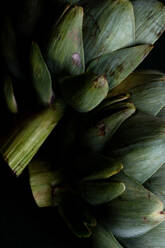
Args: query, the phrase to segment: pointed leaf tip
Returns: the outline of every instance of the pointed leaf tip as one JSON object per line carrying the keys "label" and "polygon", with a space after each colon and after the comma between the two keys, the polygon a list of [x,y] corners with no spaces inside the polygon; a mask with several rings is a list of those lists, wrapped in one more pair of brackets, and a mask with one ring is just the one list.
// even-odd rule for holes
{"label": "pointed leaf tip", "polygon": [[13,87],[12,80],[10,76],[8,76],[5,78],[4,85],[4,94],[5,100],[7,107],[10,112],[16,114],[14,113],[18,113],[18,108],[15,96]]}
{"label": "pointed leaf tip", "polygon": [[106,79],[103,75],[99,76],[94,75],[89,73],[85,73],[78,76],[70,77],[66,77],[61,83],[61,90],[64,100],[75,109],[80,112],[87,112],[93,109],[94,108],[107,96],[109,88],[108,83]]}
{"label": "pointed leaf tip", "polygon": [[120,195],[125,191],[125,186],[123,183],[119,182],[108,181],[104,180],[105,181],[94,181],[84,182],[81,184],[79,186],[81,194],[85,201],[92,205],[96,206],[97,205],[110,203],[109,202],[116,198]]}
{"label": "pointed leaf tip", "polygon": [[163,204],[154,194],[147,190],[141,185],[135,181],[121,173],[121,174],[115,177],[115,181],[122,181],[126,185],[126,189],[124,193],[119,197],[109,203],[109,205],[105,206],[103,213],[104,214],[100,213],[101,218],[100,219],[100,224],[103,225],[107,232],[112,232],[116,237],[123,238],[133,238],[144,234],[151,230],[157,226],[165,220],[165,214],[163,211]]}
{"label": "pointed leaf tip", "polygon": [[84,72],[84,54],[82,36],[83,11],[83,7],[75,6],[69,8],[59,19],[59,20],[52,30],[49,41],[47,45],[47,52],[46,54],[48,66],[52,74],[53,75],[62,73],[66,75],[76,75]]}
{"label": "pointed leaf tip", "polygon": [[34,88],[36,92],[40,103],[44,105],[50,105],[53,94],[52,86],[52,82],[50,74],[46,64],[40,50],[39,46],[34,42],[32,42],[32,44],[30,54],[30,64],[31,74],[33,85]]}
{"label": "pointed leaf tip", "polygon": [[105,112],[105,117],[101,118],[98,122],[94,124],[93,123],[91,128],[85,128],[84,132],[81,133],[81,143],[82,143],[84,147],[86,147],[93,152],[101,152],[105,148],[107,144],[111,142],[111,139],[114,134],[125,120],[131,116],[135,111],[135,107],[132,103],[126,102],[120,103],[120,102],[113,105],[108,105],[108,101],[111,102],[111,99],[105,99],[98,107],[96,114],[98,117],[100,113],[102,116]]}
{"label": "pointed leaf tip", "polygon": [[89,65],[87,69],[87,71],[91,71],[95,73],[97,75],[101,73],[103,74],[104,73],[108,81],[110,88],[111,89],[112,89],[121,83],[131,72],[135,70],[135,69],[145,58],[149,53],[152,50],[153,46],[149,44],[142,44],[144,45],[140,45],[121,49],[114,52],[103,55],[93,60]]}
{"label": "pointed leaf tip", "polygon": [[134,16],[133,7],[131,2],[127,0],[104,0],[100,1],[88,1],[85,7],[84,26],[83,30],[84,42],[85,57],[87,63],[93,59],[103,54],[115,51],[115,50],[132,45],[134,43],[135,35],[135,21]]}

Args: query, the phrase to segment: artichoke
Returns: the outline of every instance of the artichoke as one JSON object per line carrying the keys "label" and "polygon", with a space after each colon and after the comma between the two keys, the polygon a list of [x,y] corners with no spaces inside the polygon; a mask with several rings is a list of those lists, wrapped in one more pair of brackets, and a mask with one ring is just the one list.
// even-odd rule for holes
{"label": "artichoke", "polygon": [[[45,17],[44,6],[44,1],[29,1],[23,3],[22,11],[16,16],[9,14],[3,18],[0,42],[4,71],[2,86],[4,119],[1,124],[4,130],[1,134],[0,152],[4,160],[18,177],[27,166],[30,184],[35,203],[40,207],[53,207],[54,213],[58,212],[72,232],[79,238],[86,238],[88,247],[101,248],[141,247],[144,243],[146,248],[163,248],[165,244],[164,233],[165,214],[164,209],[164,186],[163,181],[165,158],[165,139],[164,135],[165,127],[165,74],[155,71],[134,71],[149,53],[157,40],[165,29],[165,6],[157,0],[150,0],[150,4],[143,0],[130,0],[69,1],[72,5],[65,4],[67,1],[52,1],[49,7],[54,5],[58,10],[53,25],[51,18],[41,31],[40,26]],[[31,96],[31,105],[26,97],[26,93]],[[75,2],[79,2],[79,6],[74,6]]]}

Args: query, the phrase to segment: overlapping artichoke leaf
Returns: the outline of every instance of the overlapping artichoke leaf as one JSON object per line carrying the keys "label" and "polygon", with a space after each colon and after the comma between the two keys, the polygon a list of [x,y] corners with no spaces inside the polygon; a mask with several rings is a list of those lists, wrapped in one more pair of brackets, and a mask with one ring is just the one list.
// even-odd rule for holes
{"label": "overlapping artichoke leaf", "polygon": [[138,112],[138,113],[133,116],[125,122],[123,123],[107,146],[106,150],[109,155],[116,158],[124,164],[124,170],[126,174],[132,177],[137,180],[141,183],[143,183],[155,173],[164,163],[165,159],[165,155],[164,151],[165,147],[165,138],[164,134],[165,130],[165,126],[164,122],[159,119],[155,117]]}
{"label": "overlapping artichoke leaf", "polygon": [[147,233],[139,237],[127,239],[121,239],[121,243],[124,243],[122,244],[126,246],[124,247],[130,248],[134,247],[135,248],[139,248],[144,247],[144,243],[145,244],[145,248],[164,248],[165,240],[165,234],[164,236],[165,230],[165,221]]}
{"label": "overlapping artichoke leaf", "polygon": [[119,94],[120,94],[128,92],[131,94],[131,99],[135,105],[137,109],[145,113],[155,116],[157,116],[161,110],[165,105],[165,76],[163,73],[156,71],[137,71],[135,72],[134,72],[127,78],[118,86],[110,91],[108,97],[116,96],[114,95]]}
{"label": "overlapping artichoke leaf", "polygon": [[133,90],[134,88],[144,84],[148,84],[152,82],[163,81],[164,79],[164,73],[154,70],[140,70],[142,71],[137,70],[132,73],[119,85],[111,90],[111,92],[109,92],[108,97],[114,97],[118,95],[119,94],[125,94],[129,92],[132,92],[132,88]]}
{"label": "overlapping artichoke leaf", "polygon": [[108,203],[119,196],[125,191],[125,187],[124,183],[120,182],[112,182],[109,180],[95,181],[89,181],[80,183],[78,186],[78,188],[82,197],[85,201],[91,205],[95,206]]}
{"label": "overlapping artichoke leaf", "polygon": [[142,43],[154,44],[164,31],[165,29],[165,8],[164,4],[159,1],[155,0],[145,1],[147,0],[132,0],[135,18],[135,43],[144,44]]}
{"label": "overlapping artichoke leaf", "polygon": [[146,57],[153,47],[150,45],[137,45],[139,46],[134,46],[127,48],[120,49],[111,53],[108,53],[96,58],[90,62],[88,67],[87,68],[88,71],[92,71],[94,73],[99,74],[97,75],[103,74],[105,75],[107,79],[109,84],[110,90],[117,86],[118,85],[132,72],[136,69],[136,68],[143,60]]}
{"label": "overlapping artichoke leaf", "polygon": [[[125,121],[135,112],[135,108],[133,104],[129,102],[125,101],[125,100],[129,96],[125,95],[117,97],[113,100],[109,99],[109,98],[104,100],[97,109],[94,113],[93,119],[97,118],[97,121],[93,122],[90,126],[86,127],[84,127],[84,129],[80,134],[80,141],[84,147],[87,147],[90,151],[95,152],[100,152],[104,149],[106,145],[110,140],[113,135],[124,121]],[[111,103],[112,100],[112,104]]]}
{"label": "overlapping artichoke leaf", "polygon": [[165,119],[165,107],[163,107],[159,112],[157,115],[157,117],[164,121]]}
{"label": "overlapping artichoke leaf", "polygon": [[68,5],[54,27],[51,32],[46,51],[46,59],[48,67],[54,77],[55,73],[58,75],[62,73],[64,77],[64,75],[77,75],[84,72],[84,53],[82,37],[83,10],[82,7],[74,6],[76,7],[69,7]]}
{"label": "overlapping artichoke leaf", "polygon": [[[151,50],[151,46],[159,37],[163,32],[165,28],[165,9],[163,4],[158,1],[154,0],[149,4],[142,0],[140,2],[135,0],[131,2],[127,1],[117,1],[98,1],[94,6],[94,0],[84,4],[86,14],[84,20],[84,42],[86,63],[89,63],[88,69],[99,72],[104,72],[109,82],[110,89],[115,87],[123,81],[140,63]],[[117,20],[118,24],[111,26],[117,16],[116,9],[117,5],[119,11],[127,5],[127,11],[131,12],[132,6],[131,6],[133,2],[133,16],[135,12],[135,20],[132,19],[131,23],[135,23],[135,32],[136,40],[131,42],[134,47],[125,48],[131,46],[127,40],[128,36],[126,31],[127,38],[125,40],[128,45],[123,45],[124,43],[122,39],[121,32],[123,33],[124,28],[129,27],[129,32],[134,29],[130,29],[129,25],[122,26],[125,21],[121,22],[123,17],[120,13],[120,20],[118,17]],[[144,51],[142,46],[137,48],[134,44],[148,44],[148,51]],[[125,13],[124,8],[121,12],[125,15],[125,14],[130,16],[129,23],[132,17],[131,13]],[[112,30],[118,26],[119,27],[117,32],[114,35]],[[108,14],[107,22],[105,24],[105,18]],[[119,46],[118,43],[123,42]],[[91,30],[94,30],[92,35]],[[118,36],[120,32],[120,39]],[[143,8],[145,4],[146,8]],[[124,47],[125,49],[120,49]]]}
{"label": "overlapping artichoke leaf", "polygon": [[163,4],[159,1],[155,0],[151,0],[149,4],[144,0],[135,0],[129,1],[125,0],[119,1],[112,0],[96,1],[98,2],[92,1],[81,1],[82,6],[84,4],[85,11],[84,30],[84,35],[85,55],[87,63],[92,59],[106,53],[114,51],[124,47],[127,47],[134,44],[154,44],[155,42],[161,35],[165,29],[165,8]]}
{"label": "overlapping artichoke leaf", "polygon": [[105,112],[107,110],[110,108],[110,109],[112,108],[113,109],[115,108],[115,104],[120,103],[122,103],[122,101],[129,100],[130,98],[130,94],[126,92],[126,93],[119,94],[121,93],[119,92],[120,93],[114,96],[110,97],[109,94],[108,94],[106,99],[96,108],[94,108],[96,109],[92,112],[96,114],[99,112],[101,113],[101,111]]}
{"label": "overlapping artichoke leaf", "polygon": [[122,163],[113,159],[109,157],[104,156],[100,154],[96,154],[90,153],[87,150],[84,157],[84,151],[80,151],[77,155],[72,165],[72,166],[74,173],[77,177],[77,181],[80,180],[87,181],[100,180],[107,179],[115,175],[120,172],[123,168],[123,167]]}
{"label": "overlapping artichoke leaf", "polygon": [[103,54],[112,52],[116,50],[133,44],[135,37],[135,22],[133,8],[131,2],[127,0],[118,1],[116,0],[100,0],[98,1],[86,1],[84,8],[85,12],[84,21],[83,33],[84,43],[85,59],[87,64],[91,60]]}
{"label": "overlapping artichoke leaf", "polygon": [[[96,221],[89,207],[89,204],[93,206],[103,204],[109,202],[123,193],[125,189],[125,185],[121,182],[111,182],[109,178],[119,172],[122,168],[121,164],[101,156],[99,161],[97,157],[93,163],[93,160],[86,161],[87,165],[91,164],[91,169],[86,165],[85,173],[83,167],[76,170],[69,168],[70,174],[64,169],[55,170],[53,166],[46,161],[41,161],[35,160],[30,163],[29,167],[30,183],[33,195],[36,202],[39,207],[56,206],[58,207],[59,212],[72,232],[76,234],[79,237],[89,237],[92,233],[92,227],[96,225]],[[79,171],[83,171],[83,176],[76,173]],[[100,165],[100,161],[102,161],[101,167]],[[77,168],[81,165],[77,164]],[[97,160],[98,164],[95,166]]]}
{"label": "overlapping artichoke leaf", "polygon": [[77,190],[84,200],[91,205],[97,205],[104,204],[108,202],[117,197],[123,193],[125,189],[125,185],[121,182],[111,182],[111,177],[117,174],[123,169],[123,165],[114,160],[110,158],[106,158],[106,157],[99,154],[93,154],[85,152],[86,156],[84,158],[84,154],[82,151],[77,157],[74,162],[72,170],[76,176],[76,179],[75,179],[77,186],[76,185]]}
{"label": "overlapping artichoke leaf", "polygon": [[59,184],[62,180],[61,174],[58,170],[57,172],[52,165],[46,161],[34,160],[32,160],[28,167],[29,168],[29,172],[30,182],[32,193],[36,203],[39,207],[44,207],[53,206],[53,191],[52,189],[55,184]]}
{"label": "overlapping artichoke leaf", "polygon": [[108,232],[113,233],[116,237],[123,238],[133,238],[144,234],[154,228],[158,225],[165,220],[165,214],[163,211],[164,206],[162,202],[152,193],[146,189],[141,185],[132,179],[128,177],[123,173],[120,173],[120,175],[115,176],[115,180],[123,181],[126,186],[126,190],[121,196],[114,200],[100,210],[98,211],[99,221],[100,225]]}
{"label": "overlapping artichoke leaf", "polygon": [[[121,171],[123,167],[122,164],[111,159],[100,155],[96,155],[98,156],[93,156],[84,158],[81,156],[74,161],[74,165],[71,165],[69,171],[65,168],[57,171],[53,169],[53,166],[48,164],[48,162],[35,160],[30,163],[29,168],[30,178],[30,182],[34,198],[36,202],[39,207],[52,206],[53,204],[53,193],[52,189],[56,186],[63,184],[69,183],[78,186],[74,186],[76,191],[78,190],[80,194],[84,194],[85,199],[85,192],[88,193],[88,192],[84,190],[89,188],[90,191],[89,194],[92,198],[92,194],[97,198],[97,187],[100,192],[103,187],[107,187],[107,191],[105,193],[113,191],[116,197],[126,189],[123,184],[113,183],[112,185],[110,181],[105,180],[108,179]],[[95,188],[92,193],[92,184],[90,182],[96,183],[97,184]],[[104,198],[107,198],[103,196],[100,202],[104,203]],[[99,179],[102,186],[99,189]],[[108,185],[108,181],[111,184]],[[109,195],[109,200],[111,197]],[[104,179],[105,181],[101,181]]]}
{"label": "overlapping artichoke leaf", "polygon": [[92,213],[91,209],[89,207],[86,202],[84,202],[82,198],[74,191],[71,188],[63,186],[65,187],[60,187],[56,189],[55,190],[54,197],[54,201],[57,202],[59,212],[72,232],[77,236],[80,238],[87,238],[91,236],[92,232],[92,227],[97,225],[96,224],[96,220]]}
{"label": "overlapping artichoke leaf", "polygon": [[162,202],[163,202],[163,203],[165,207],[165,185],[164,181],[165,177],[165,164],[163,164],[159,170],[150,178],[145,182],[144,186],[151,191],[156,195],[157,195]]}
{"label": "overlapping artichoke leaf", "polygon": [[135,105],[137,109],[138,109],[146,113],[150,114],[154,116],[157,116],[160,111],[165,105],[165,80],[163,80],[161,81],[153,82],[149,84],[145,84],[138,87],[133,90],[132,91],[132,96],[131,98]]}

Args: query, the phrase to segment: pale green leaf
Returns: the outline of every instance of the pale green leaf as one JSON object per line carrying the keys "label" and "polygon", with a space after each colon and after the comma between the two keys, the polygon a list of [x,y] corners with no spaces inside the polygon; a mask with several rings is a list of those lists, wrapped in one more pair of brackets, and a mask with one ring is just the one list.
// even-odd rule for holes
{"label": "pale green leaf", "polygon": [[157,115],[157,117],[161,119],[161,120],[165,120],[165,107],[163,107]]}
{"label": "pale green leaf", "polygon": [[159,170],[148,180],[147,181],[146,180],[145,187],[158,196],[160,200],[164,203],[164,208],[165,206],[165,164],[163,164]]}
{"label": "pale green leaf", "polygon": [[128,175],[132,177],[142,183],[143,183],[149,178],[164,164],[165,160],[165,126],[164,122],[157,118],[139,112],[133,116],[125,122],[121,126],[113,137],[109,145],[107,145],[107,152],[111,158],[113,157],[122,162],[124,166],[124,172]]}
{"label": "pale green leaf", "polygon": [[37,44],[33,42],[32,45],[30,53],[30,60],[31,74],[33,85],[34,87],[40,102],[44,105],[48,105],[52,102],[51,101],[53,94],[51,77],[49,71],[41,53],[41,52]]}
{"label": "pale green leaf", "polygon": [[97,76],[93,74],[87,73],[76,76],[66,77],[61,83],[61,89],[62,95],[64,100],[76,110],[80,112],[87,112],[91,110],[101,103],[101,101],[107,96],[109,88],[108,83],[105,77],[103,76]]}
{"label": "pale green leaf", "polygon": [[135,248],[143,248],[141,247],[150,248],[164,248],[165,246],[165,221],[159,225],[152,230],[145,234],[141,236],[136,238],[126,239],[121,239],[121,241],[125,247],[130,248],[134,247]]}
{"label": "pale green leaf", "polygon": [[134,9],[136,29],[135,35],[136,39],[135,42],[138,43],[143,43],[154,44],[156,41],[158,39],[165,29],[165,8],[164,4],[159,1],[155,0],[148,0],[150,1],[142,0],[133,0],[132,2]]}
{"label": "pale green leaf", "polygon": [[103,74],[105,75],[107,79],[109,84],[110,90],[112,89],[121,83],[128,75],[134,71],[137,66],[141,63],[148,54],[151,51],[152,47],[151,45],[139,45],[137,46],[131,47],[118,50],[101,56],[93,60],[89,65],[87,69],[88,71],[92,71],[98,75]]}
{"label": "pale green leaf", "polygon": [[150,115],[156,116],[159,112],[165,105],[165,80],[163,81],[158,81],[147,84],[142,85],[137,87],[133,89],[132,90],[131,98],[135,105],[137,109],[144,112],[145,113],[152,114]]}
{"label": "pale green leaf", "polygon": [[149,231],[158,225],[165,220],[165,214],[163,211],[163,204],[154,194],[147,190],[141,185],[123,174],[121,174],[117,176],[116,175],[115,180],[121,181],[125,184],[126,188],[125,192],[119,197],[112,201],[99,212],[100,218],[100,224],[103,225],[107,232],[113,233],[116,237],[125,238],[130,238],[142,235]]}
{"label": "pale green leaf", "polygon": [[164,81],[165,79],[165,74],[158,71],[152,70],[143,70],[141,71],[136,71],[132,73],[119,85],[111,90],[108,95],[110,97],[115,97],[120,94],[128,94],[128,92],[130,92],[136,87],[145,84],[152,83],[150,82]]}
{"label": "pale green leaf", "polygon": [[85,6],[84,26],[83,31],[85,55],[86,63],[95,58],[105,53],[108,53],[116,50],[130,45],[134,43],[135,33],[135,24],[133,8],[131,2],[127,0],[104,0],[100,1],[88,1]]}
{"label": "pale green leaf", "polygon": [[76,6],[68,9],[65,12],[54,27],[50,36],[49,43],[48,41],[46,55],[48,66],[50,70],[53,75],[63,73],[69,75],[76,75],[84,72],[84,56],[82,36],[83,8]]}
{"label": "pale green leaf", "polygon": [[129,77],[124,80],[121,84],[110,91],[108,95],[110,97],[115,96],[119,94],[130,93],[131,95],[131,99],[135,105],[137,109],[143,112],[156,116],[165,105],[165,74],[162,73],[158,71],[148,70],[145,71],[133,72]]}

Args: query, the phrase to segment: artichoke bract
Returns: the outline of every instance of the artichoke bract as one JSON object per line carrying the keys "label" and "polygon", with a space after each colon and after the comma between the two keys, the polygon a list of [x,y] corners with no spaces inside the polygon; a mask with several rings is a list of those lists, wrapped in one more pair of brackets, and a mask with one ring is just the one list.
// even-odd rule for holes
{"label": "artichoke bract", "polygon": [[[12,119],[12,126],[6,125],[5,132],[1,134],[0,152],[4,160],[17,176],[28,169],[30,185],[35,202],[40,207],[53,207],[54,211],[60,214],[68,227],[78,238],[86,238],[88,247],[99,248],[107,248],[142,247],[144,243],[146,248],[165,248],[165,214],[164,210],[165,196],[164,180],[165,160],[165,74],[157,71],[141,71],[135,70],[152,49],[154,44],[165,29],[165,5],[157,0],[128,0],[70,1],[67,5],[65,0],[52,1],[46,5],[48,10],[53,6],[58,6],[57,16],[51,16],[41,31],[40,26],[45,17],[44,2],[28,0],[23,3],[21,12],[15,17],[9,13],[2,23],[0,46],[5,70],[2,84],[4,115],[4,119],[0,125],[5,126],[7,120]],[[25,20],[27,15],[27,21],[18,24],[18,20]],[[25,62],[21,61],[21,53],[24,58]],[[24,42],[19,47],[21,40],[20,36]],[[77,243],[75,236],[75,248]]]}

